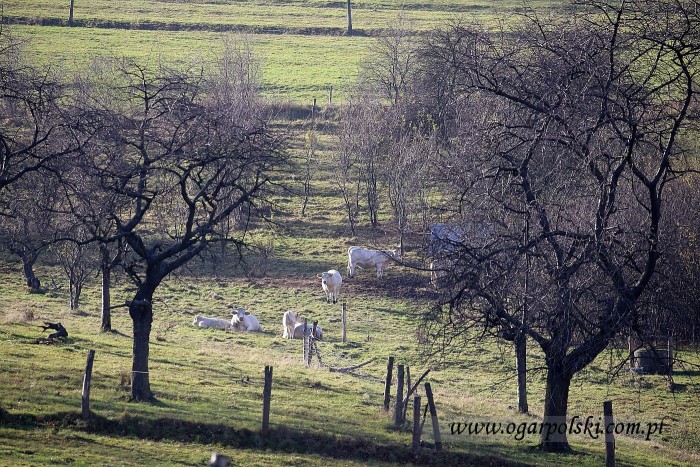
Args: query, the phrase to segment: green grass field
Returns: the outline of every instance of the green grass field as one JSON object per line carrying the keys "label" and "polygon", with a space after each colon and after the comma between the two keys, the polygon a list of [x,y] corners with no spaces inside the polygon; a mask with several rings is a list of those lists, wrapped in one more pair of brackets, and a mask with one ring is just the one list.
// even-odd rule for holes
{"label": "green grass field", "polygon": [[[257,57],[262,61],[264,93],[271,98],[307,103],[318,97],[320,104],[328,99],[328,87],[333,86],[335,99],[340,101],[358,73],[357,65],[376,36],[403,15],[409,27],[419,33],[449,21],[476,19],[493,24],[510,14],[523,10],[524,4],[514,0],[455,2],[444,0],[430,2],[409,0],[398,2],[382,0],[353,3],[353,38],[345,35],[347,26],[345,3],[341,1],[136,1],[78,0],[75,5],[75,27],[67,28],[68,2],[13,0],[3,3],[3,17],[17,35],[28,41],[25,47],[26,53],[39,63],[61,64],[68,70],[83,67],[93,58],[101,56],[134,57],[144,64],[160,61],[188,64],[207,62],[222,49],[222,35],[240,33],[249,35]],[[543,11],[558,11],[559,1],[537,1],[527,4]]]}
{"label": "green grass field", "polygon": [[[451,422],[492,421],[521,424],[541,420],[544,392],[541,354],[529,343],[529,416],[517,414],[513,350],[508,344],[486,341],[455,348],[443,359],[427,359],[417,340],[418,316],[430,306],[433,293],[426,273],[393,266],[380,281],[368,270],[344,281],[340,300],[346,303],[349,318],[347,343],[340,340],[340,305],[327,305],[316,274],[334,267],[344,275],[348,245],[392,246],[397,240],[390,232],[372,231],[363,222],[354,238],[346,227],[328,160],[336,139],[323,133],[306,217],[300,216],[300,200],[292,197],[279,198],[278,226],[253,232],[253,239],[274,241],[274,253],[267,263],[267,277],[247,278],[232,258],[216,267],[198,260],[170,278],[157,289],[150,354],[150,382],[158,402],[151,404],[130,402],[131,321],[125,308],[115,309],[112,320],[115,333],[99,334],[99,278],[94,278],[84,292],[80,312],[68,310],[67,282],[58,266],[45,260],[36,270],[48,292],[38,296],[25,293],[20,266],[5,256],[0,261],[0,465],[205,465],[214,450],[232,457],[233,465],[392,465],[409,462],[454,465],[522,464],[531,465],[601,465],[604,461],[604,440],[581,435],[569,437],[576,453],[564,457],[534,450],[538,436],[447,436]],[[224,30],[247,31],[262,63],[266,96],[303,103],[326,99],[329,85],[338,99],[357,75],[357,65],[380,30],[403,9],[419,32],[440,21],[462,15],[492,21],[523,6],[516,1],[354,1],[353,22],[361,36],[344,37],[344,1],[121,1],[76,0],[77,28],[64,27],[68,2],[4,2],[3,11],[14,32],[27,40],[25,51],[38,62],[79,68],[98,56],[131,56],[146,64],[165,60],[186,65],[209,61],[222,47]],[[699,354],[692,348],[676,353],[684,361],[673,376],[678,389],[672,394],[661,376],[609,375],[609,353],[604,354],[572,382],[569,415],[601,417],[604,400],[612,400],[617,421],[668,424],[662,436],[617,436],[618,465],[696,465],[700,463]],[[447,450],[440,455],[425,447],[417,459],[410,454],[410,423],[396,427],[391,413],[382,411],[384,373],[389,355],[409,366],[414,381],[428,367]],[[326,341],[320,344],[323,366],[305,367],[300,341],[282,339],[281,314],[290,308],[320,321]],[[229,304],[244,306],[259,317],[265,332],[249,334],[192,327],[193,314],[227,317]],[[270,437],[266,443],[259,437],[265,364],[274,366]],[[80,419],[82,380],[88,349],[96,350],[91,396],[92,418],[87,422]],[[66,341],[45,345],[42,321],[61,321],[71,335]],[[117,276],[112,303],[121,303],[132,298],[126,278]],[[296,152],[302,151],[302,121],[281,122],[297,132]],[[541,1],[535,7],[556,10],[561,2]],[[329,370],[355,366],[370,362],[350,374]]]}

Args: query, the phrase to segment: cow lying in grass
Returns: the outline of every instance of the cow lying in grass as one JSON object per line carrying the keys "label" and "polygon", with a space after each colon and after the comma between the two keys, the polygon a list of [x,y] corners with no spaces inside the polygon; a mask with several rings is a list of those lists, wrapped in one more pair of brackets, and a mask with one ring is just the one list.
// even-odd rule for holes
{"label": "cow lying in grass", "polygon": [[249,312],[242,308],[238,307],[236,310],[231,312],[232,317],[230,324],[233,329],[240,331],[259,332],[263,330],[257,318]]}
{"label": "cow lying in grass", "polygon": [[[304,323],[297,323],[294,328],[292,338],[297,339],[304,339]],[[323,340],[323,332],[320,326],[316,325],[316,331],[313,337],[319,340]],[[313,330],[313,325],[309,323],[306,324],[307,335],[311,334]]]}
{"label": "cow lying in grass", "polygon": [[231,323],[225,319],[205,317],[200,315],[195,315],[194,319],[192,324],[201,327],[223,329],[227,330],[231,328]]}

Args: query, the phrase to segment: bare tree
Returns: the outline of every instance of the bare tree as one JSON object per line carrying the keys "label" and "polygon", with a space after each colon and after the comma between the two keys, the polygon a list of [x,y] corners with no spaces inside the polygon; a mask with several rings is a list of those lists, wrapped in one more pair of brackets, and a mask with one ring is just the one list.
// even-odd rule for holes
{"label": "bare tree", "polygon": [[362,65],[362,69],[360,73],[360,78],[368,90],[374,91],[383,98],[388,99],[394,106],[403,98],[414,78],[418,65],[418,51],[416,35],[411,29],[411,24],[403,15],[399,15],[395,22],[391,23],[387,29],[370,48],[370,53]]}
{"label": "bare tree", "polygon": [[95,272],[98,263],[94,249],[94,245],[81,243],[83,242],[78,235],[75,241],[65,241],[57,247],[57,253],[59,257],[59,261],[69,281],[69,306],[71,310],[78,310],[83,287],[90,276]]}
{"label": "bare tree", "polygon": [[0,239],[6,249],[19,258],[28,290],[33,293],[38,293],[41,289],[40,279],[35,275],[34,267],[40,256],[55,240],[58,234],[57,220],[58,216],[55,211],[55,207],[58,203],[56,178],[52,176],[48,177],[42,177],[36,172],[28,172],[21,178],[14,181],[12,185],[11,196],[6,200],[4,215],[0,217]]}
{"label": "bare tree", "polygon": [[[114,68],[115,84],[93,104],[92,113],[100,118],[100,136],[104,145],[109,146],[108,158],[101,152],[90,153],[89,176],[102,190],[115,200],[106,216],[116,228],[100,241],[108,242],[123,239],[129,250],[122,263],[137,291],[128,305],[134,331],[132,396],[136,400],[153,400],[149,376],[149,339],[153,317],[153,298],[159,284],[171,273],[204,251],[211,242],[223,239],[217,237],[217,226],[241,206],[255,206],[273,180],[272,173],[284,166],[285,159],[280,150],[281,142],[266,126],[261,107],[252,94],[236,89],[236,83],[221,83],[223,72],[208,82],[200,74],[165,70],[149,71],[133,63],[123,62]],[[237,232],[237,238],[224,240],[242,243],[242,232]]]}
{"label": "bare tree", "polygon": [[395,140],[391,143],[384,169],[389,202],[393,211],[394,223],[398,234],[400,251],[404,252],[404,242],[406,236],[422,217],[427,204],[426,200],[429,169],[433,162],[436,151],[435,137],[430,128],[426,130],[415,127],[410,127],[402,131],[398,131]]}
{"label": "bare tree", "polygon": [[[547,368],[544,423],[560,426],[566,419],[571,378],[592,362],[621,331],[640,326],[645,308],[638,306],[653,279],[661,253],[660,236],[668,186],[681,175],[680,157],[689,149],[685,142],[697,115],[697,70],[700,45],[696,31],[700,28],[696,2],[588,2],[577,6],[565,21],[529,17],[512,29],[494,35],[476,26],[456,26],[432,36],[427,60],[429,68],[441,67],[459,98],[446,168],[468,225],[481,234],[463,237],[445,296],[428,321],[436,342],[446,345],[478,326],[492,333],[504,327],[521,331],[541,347]],[[544,429],[541,439],[544,450],[569,450],[565,429],[548,436]],[[524,219],[529,219],[529,233],[523,234]]]}
{"label": "bare tree", "polygon": [[[47,173],[59,166],[58,159],[73,153],[81,146],[71,130],[71,118],[66,118],[67,109],[60,104],[67,91],[52,69],[39,69],[28,66],[21,49],[21,43],[10,34],[4,25],[0,29],[0,122],[0,195],[8,187],[29,173],[40,172]],[[4,196],[0,201],[6,201]]]}
{"label": "bare tree", "polygon": [[340,134],[340,150],[336,163],[339,168],[336,181],[342,192],[351,228],[353,232],[361,206],[361,199],[364,198],[367,213],[372,227],[377,227],[379,212],[381,205],[381,188],[383,159],[387,152],[389,137],[386,133],[387,128],[385,119],[389,110],[380,103],[363,95],[352,99],[343,109]]}

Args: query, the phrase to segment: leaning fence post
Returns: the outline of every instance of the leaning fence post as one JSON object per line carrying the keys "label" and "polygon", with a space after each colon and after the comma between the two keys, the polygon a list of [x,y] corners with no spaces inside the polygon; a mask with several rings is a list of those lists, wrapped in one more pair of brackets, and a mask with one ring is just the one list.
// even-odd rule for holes
{"label": "leaning fence post", "polygon": [[413,412],[413,419],[412,442],[412,446],[413,454],[416,455],[420,448],[421,430],[422,426],[420,422],[420,418],[421,398],[418,394],[414,397]]}
{"label": "leaning fence post", "polygon": [[92,371],[95,352],[95,350],[89,350],[88,353],[83,383],[82,392],[82,419],[88,419],[90,415],[89,403],[91,380]]}
{"label": "leaning fence post", "polygon": [[269,430],[269,419],[271,396],[272,377],[273,371],[273,366],[265,366],[265,378],[263,394],[263,404],[262,427],[261,431],[263,438],[267,437]]}
{"label": "leaning fence post", "polygon": [[606,454],[606,467],[613,467],[615,464],[615,447],[614,430],[612,430],[608,427],[614,427],[613,414],[612,401],[605,401],[603,404],[604,416],[605,432]]}
{"label": "leaning fence post", "polygon": [[403,397],[404,375],[404,365],[399,364],[397,367],[397,385],[395,411],[395,421],[396,425],[400,425],[403,420]]}
{"label": "leaning fence post", "polygon": [[346,343],[346,304],[344,301],[342,304],[342,312],[341,316],[342,324],[342,335],[341,333],[342,339],[342,343]]}
{"label": "leaning fence post", "polygon": [[425,383],[425,387],[426,395],[431,416],[432,426],[434,434],[436,451],[441,451],[442,447],[441,435],[440,433],[438,419],[432,391],[430,383]]}
{"label": "leaning fence post", "polygon": [[389,410],[390,398],[390,394],[392,379],[393,368],[394,360],[394,356],[388,357],[386,378],[385,379],[384,402],[384,410],[387,411]]}

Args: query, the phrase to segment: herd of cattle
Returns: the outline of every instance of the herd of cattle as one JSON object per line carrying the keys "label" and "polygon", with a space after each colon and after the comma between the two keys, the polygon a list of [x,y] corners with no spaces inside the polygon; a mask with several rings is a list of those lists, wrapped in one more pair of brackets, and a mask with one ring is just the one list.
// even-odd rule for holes
{"label": "herd of cattle", "polygon": [[[348,264],[347,268],[349,277],[354,277],[356,268],[366,269],[376,268],[378,278],[383,277],[383,269],[392,261],[401,261],[401,255],[395,250],[374,250],[353,246],[348,249]],[[231,311],[231,319],[214,318],[195,315],[194,319],[192,324],[201,327],[238,331],[258,332],[263,330],[258,319],[252,314],[240,307],[236,307],[235,311]],[[300,339],[314,332],[313,325],[307,323],[305,327],[301,314],[290,310],[283,314],[282,323],[283,338]],[[321,280],[322,288],[326,295],[327,303],[337,303],[342,281],[341,275],[335,268],[316,276]],[[323,340],[323,333],[322,328],[315,323],[315,329],[314,338]]]}

